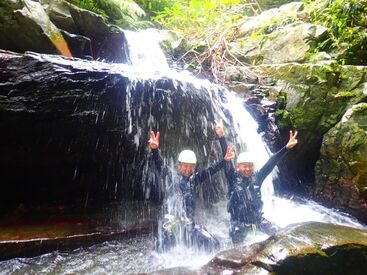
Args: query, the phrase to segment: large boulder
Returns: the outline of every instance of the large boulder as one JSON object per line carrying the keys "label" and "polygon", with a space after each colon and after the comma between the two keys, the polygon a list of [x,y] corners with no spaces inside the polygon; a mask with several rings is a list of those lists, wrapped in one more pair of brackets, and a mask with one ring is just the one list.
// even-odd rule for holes
{"label": "large boulder", "polygon": [[337,205],[350,210],[355,216],[360,217],[363,221],[367,220],[367,142],[367,129],[366,125],[367,117],[367,103],[359,103],[348,109],[339,123],[325,134],[323,140],[320,153],[320,160],[317,162],[315,170],[316,176],[316,183],[315,194],[333,206]]}
{"label": "large boulder", "polygon": [[301,2],[293,2],[284,5],[278,8],[274,8],[272,9],[266,10],[258,15],[246,18],[242,24],[238,28],[237,37],[241,37],[248,36],[274,23],[285,19],[303,17],[304,9],[304,4]]}
{"label": "large boulder", "polygon": [[326,32],[326,28],[316,25],[308,23],[297,23],[295,24],[285,26],[269,34],[263,35],[255,35],[237,39],[230,44],[230,49],[231,55],[236,57],[240,61],[251,64],[275,64],[293,62],[302,62],[308,59],[311,51],[315,48],[318,43],[322,41],[327,37]]}
{"label": "large boulder", "polygon": [[[41,202],[46,203],[59,202],[84,204],[88,205],[93,200],[104,201],[119,200],[123,198],[140,200],[147,199],[159,201],[165,188],[164,183],[158,182],[150,171],[150,151],[147,144],[150,130],[159,130],[161,134],[161,151],[166,160],[165,164],[174,167],[179,150],[190,148],[197,152],[199,169],[221,158],[220,148],[216,140],[211,122],[222,112],[215,109],[215,95],[218,91],[212,85],[209,91],[204,85],[187,83],[182,81],[163,77],[156,79],[138,79],[130,67],[125,67],[99,62],[28,53],[24,55],[1,51],[0,60],[0,114],[1,120],[0,153],[0,163],[2,178],[2,188],[0,203],[1,210],[23,203]],[[213,178],[212,184],[206,186],[206,192],[202,192],[205,199],[218,192],[218,182]]]}
{"label": "large boulder", "polygon": [[[338,124],[347,110],[356,104],[367,101],[366,84],[367,80],[366,76],[367,68],[362,66],[340,66],[332,63],[320,64],[306,64],[290,63],[292,64],[266,65],[257,66],[256,68],[260,75],[268,76],[267,81],[272,82],[274,86],[269,93],[280,102],[275,113],[278,126],[285,129],[292,127],[299,131],[299,145],[290,153],[290,157],[285,162],[287,168],[283,175],[291,174],[300,181],[298,185],[293,181],[287,181],[287,175],[282,183],[284,189],[293,190],[297,187],[304,187],[313,194],[314,182],[315,164],[317,160],[322,161],[323,154],[320,158],[320,149],[324,134]],[[323,167],[322,175],[332,175],[338,178],[344,178],[344,171],[340,170],[336,173],[335,169],[331,165]],[[347,185],[360,190],[355,180],[349,181],[354,177],[359,178],[359,171],[351,169],[352,176],[342,182]],[[358,154],[359,161],[366,160],[367,154]],[[362,192],[357,196],[363,201],[362,208],[366,200]],[[341,190],[340,194],[346,199],[349,195]],[[362,147],[366,145],[366,140],[360,139]],[[365,113],[361,112],[359,117],[365,117]],[[348,211],[354,213],[355,206]],[[316,192],[319,197],[323,197],[323,194]],[[342,129],[338,126],[334,131]],[[365,214],[358,217],[364,216],[364,220],[366,220]],[[351,154],[355,153],[351,149]],[[349,124],[348,121],[343,125]]]}
{"label": "large boulder", "polygon": [[228,59],[234,58],[238,61],[244,62],[248,64],[275,64],[293,62],[303,62],[310,59],[314,50],[318,44],[327,38],[327,31],[324,27],[307,22],[308,11],[304,9],[304,4],[301,2],[293,2],[283,6],[265,11],[256,16],[245,18],[243,23],[239,26],[236,34],[236,38],[228,45]]}
{"label": "large boulder", "polygon": [[74,57],[102,59],[108,62],[128,62],[127,45],[123,31],[116,26],[110,25],[106,23],[104,18],[92,12],[77,7],[63,0],[41,0],[37,1],[25,0],[4,0],[0,5],[0,35],[2,38],[0,41],[0,48],[21,53],[27,51],[33,51],[41,53],[58,54],[69,56],[68,51]]}
{"label": "large boulder", "polygon": [[[288,138],[287,131],[292,128],[299,130],[299,144],[280,165],[281,175],[280,180],[276,182],[276,190],[281,193],[286,192],[298,192],[311,194],[324,201],[332,202],[332,205],[342,208],[366,221],[365,208],[366,199],[361,182],[363,182],[363,172],[350,168],[347,178],[343,169],[336,169],[330,162],[337,154],[344,155],[343,150],[350,151],[350,155],[357,154],[359,163],[365,163],[367,154],[352,151],[356,148],[351,149],[340,147],[340,143],[333,145],[343,151],[333,151],[332,156],[323,148],[320,156],[321,143],[331,140],[323,136],[330,131],[334,135],[343,136],[345,132],[341,127],[333,128],[339,124],[347,110],[356,104],[367,102],[366,82],[367,67],[361,66],[339,65],[332,61],[313,64],[309,63],[305,64],[294,63],[253,66],[252,74],[257,74],[261,84],[247,84],[249,76],[249,68],[234,67],[228,70],[229,77],[232,81],[231,87],[242,95],[250,109],[259,122],[260,130],[265,133],[264,137],[277,137],[268,139],[270,147],[275,152]],[[335,178],[334,184],[326,183],[323,178],[327,179],[328,175]],[[314,166],[319,159],[324,165],[321,173],[319,166]],[[343,192],[344,188],[353,191],[353,198],[349,199],[350,193]],[[362,148],[366,145],[365,137],[359,138]],[[364,112],[358,112],[360,118],[367,119]],[[318,176],[318,183],[315,191],[315,172]],[[344,118],[344,125],[355,125]],[[337,195],[330,195],[338,188]],[[329,191],[324,193],[326,185]],[[324,163],[323,159],[324,155],[326,158]],[[339,177],[343,181],[337,181]],[[334,141],[339,142],[340,138]]]}
{"label": "large boulder", "polygon": [[207,265],[200,270],[219,275],[223,271],[244,274],[364,274],[367,268],[366,254],[367,250],[367,234],[366,230],[358,229],[337,225],[315,222],[311,222],[289,226],[265,241],[249,246],[241,247],[225,251],[217,254],[215,258]]}
{"label": "large boulder", "polygon": [[0,3],[0,37],[1,35],[0,46],[1,49],[10,50],[18,52],[31,51],[36,51],[54,54],[59,52],[51,40],[52,33],[58,33],[59,31],[55,26],[48,18],[40,3],[28,0],[24,1],[17,1],[5,0]]}
{"label": "large boulder", "polygon": [[262,242],[223,251],[219,253],[207,264],[199,268],[186,268],[182,267],[163,270],[155,272],[153,274],[187,274],[191,275],[206,274],[310,274],[327,274],[342,275],[347,274],[360,275],[364,274],[367,269],[367,232],[366,230],[347,227],[338,225],[315,222],[306,223],[291,225]]}

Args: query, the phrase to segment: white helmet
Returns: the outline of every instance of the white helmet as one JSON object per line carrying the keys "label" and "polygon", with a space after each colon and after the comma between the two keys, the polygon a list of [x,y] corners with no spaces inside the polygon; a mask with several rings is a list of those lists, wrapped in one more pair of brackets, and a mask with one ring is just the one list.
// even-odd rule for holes
{"label": "white helmet", "polygon": [[237,158],[237,164],[246,163],[254,163],[254,158],[252,154],[248,152],[243,152],[239,154]]}
{"label": "white helmet", "polygon": [[182,163],[196,164],[197,161],[196,156],[194,152],[190,150],[183,150],[179,155],[178,160],[181,164]]}

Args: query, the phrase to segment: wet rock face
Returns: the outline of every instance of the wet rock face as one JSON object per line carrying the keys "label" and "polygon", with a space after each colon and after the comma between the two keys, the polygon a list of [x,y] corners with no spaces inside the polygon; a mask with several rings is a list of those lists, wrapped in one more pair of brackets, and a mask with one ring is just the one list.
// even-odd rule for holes
{"label": "wet rock face", "polygon": [[[90,200],[112,200],[124,198],[161,200],[163,186],[148,172],[150,165],[150,152],[147,142],[151,130],[159,130],[161,134],[161,146],[162,155],[174,164],[180,150],[190,148],[197,152],[199,161],[198,168],[205,167],[219,158],[219,148],[210,121],[214,121],[214,112],[209,93],[201,88],[196,88],[192,85],[164,78],[156,80],[134,80],[127,77],[128,71],[102,63],[77,60],[69,60],[54,56],[43,56],[35,54],[18,55],[7,52],[0,52],[0,111],[1,125],[0,148],[1,154],[0,159],[2,180],[1,209],[20,203],[56,201],[88,204]],[[210,183],[206,188],[214,187]]]}
{"label": "wet rock face", "polygon": [[361,103],[355,105],[348,109],[340,122],[327,133],[324,137],[321,149],[321,157],[316,166],[316,188],[315,193],[328,203],[332,205],[338,205],[346,209],[350,209],[354,215],[364,221],[367,221],[367,159],[366,161],[367,149],[366,141],[367,135],[366,127],[367,107],[367,103]]}
{"label": "wet rock face", "polygon": [[[299,133],[298,137],[299,143],[278,165],[281,172],[281,180],[274,187],[281,193],[299,193],[308,194],[331,206],[339,208],[359,218],[363,221],[367,221],[365,187],[366,147],[365,128],[366,114],[364,106],[366,101],[366,66],[341,66],[335,63],[325,64],[302,64],[292,63],[288,64],[264,65],[254,67],[263,75],[268,75],[267,86],[259,86],[264,90],[260,95],[259,88],[251,88],[250,92],[258,91],[256,96],[262,98],[260,107],[252,100],[250,107],[255,110],[258,121],[268,121],[273,117],[277,131],[272,131],[271,123],[265,123],[261,130],[267,133],[266,137],[272,133],[280,137],[269,144],[286,144],[289,129],[297,129]],[[274,100],[277,104],[267,105],[265,99]],[[358,111],[353,113],[352,109]]]}
{"label": "wet rock face", "polygon": [[201,271],[215,274],[219,274],[224,271],[242,274],[364,274],[367,267],[366,260],[367,243],[366,230],[352,228],[338,225],[315,222],[311,222],[289,226],[282,230],[261,243],[257,243],[250,246],[240,247],[218,253],[206,266],[202,267]]}

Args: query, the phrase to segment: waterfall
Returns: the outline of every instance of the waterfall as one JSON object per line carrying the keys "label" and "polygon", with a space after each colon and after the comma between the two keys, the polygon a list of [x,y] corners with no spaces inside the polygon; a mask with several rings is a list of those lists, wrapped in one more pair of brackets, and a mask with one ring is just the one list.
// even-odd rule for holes
{"label": "waterfall", "polygon": [[[226,132],[227,141],[230,145],[234,145],[238,148],[237,155],[242,151],[249,151],[255,153],[256,157],[255,164],[256,169],[260,169],[263,164],[268,160],[271,153],[263,141],[261,135],[257,132],[258,124],[244,107],[243,100],[234,93],[207,81],[196,78],[186,71],[180,72],[169,69],[166,59],[159,46],[159,33],[154,30],[145,30],[138,33],[126,33],[133,67],[138,68],[139,73],[145,72],[157,76],[169,77],[181,83],[184,92],[189,82],[197,89],[196,93],[207,93],[212,105],[212,111],[217,119],[222,119],[227,127]],[[273,177],[276,177],[276,168],[265,180],[261,188],[262,194],[264,217],[281,228],[293,223],[309,221],[320,221],[337,223],[350,226],[361,227],[359,223],[349,216],[337,213],[330,214],[330,210],[311,201],[303,200],[304,201],[286,199],[275,196],[272,181]],[[226,210],[226,200],[223,195],[223,200],[215,204],[214,208],[199,207],[197,214],[198,219],[214,234],[221,240],[222,248],[232,247],[228,235],[229,216]],[[182,203],[178,196],[173,195],[166,198],[168,213],[172,216],[183,213]],[[163,253],[157,258],[158,262],[163,261],[165,266],[173,266],[184,263],[177,263],[177,257],[172,256],[172,251],[168,254]],[[174,250],[173,255],[179,255],[187,253],[197,259],[197,254],[192,251],[188,253],[188,248],[178,245]],[[265,233],[255,237],[251,236],[245,241],[251,243],[267,238]],[[171,155],[166,161],[171,170],[175,169],[175,156]],[[204,154],[207,155],[207,145],[203,144]],[[226,182],[222,178],[222,188],[226,189]],[[211,127],[204,127],[212,122],[205,121],[203,129]],[[187,126],[190,121],[186,121],[183,125]],[[188,137],[190,133],[186,128],[186,134]],[[182,244],[182,238],[177,243]],[[206,254],[200,254],[205,258]],[[146,39],[150,39],[148,44]],[[143,46],[144,53],[141,52]],[[205,193],[206,189],[201,191]],[[205,132],[205,136],[209,135]]]}
{"label": "waterfall", "polygon": [[[226,134],[228,143],[235,145],[239,148],[237,154],[245,150],[256,153],[255,167],[258,169],[267,161],[271,153],[267,146],[263,143],[261,135],[257,131],[258,127],[257,123],[247,111],[244,107],[243,100],[234,93],[211,83],[207,80],[198,79],[186,71],[178,72],[169,68],[166,58],[159,45],[160,37],[159,31],[151,29],[135,32],[127,32],[126,35],[128,42],[132,66],[140,75],[144,72],[155,78],[158,76],[171,78],[181,84],[184,92],[189,82],[195,87],[197,93],[207,93],[212,105],[212,111],[217,119],[222,119],[228,127]],[[340,216],[332,218],[324,213],[328,211],[323,207],[313,202],[305,201],[302,203],[277,197],[274,195],[274,191],[272,183],[272,177],[276,176],[276,168],[275,171],[267,177],[262,186],[262,199],[264,203],[264,217],[281,227],[285,226],[292,223],[306,221],[331,221],[342,224],[357,226],[357,223],[347,216]],[[177,208],[177,198],[168,198],[170,215],[182,211]],[[171,155],[165,164],[174,170],[175,162],[175,155]],[[228,215],[225,210],[225,203],[222,203],[220,215],[228,219]],[[211,123],[210,121],[203,121],[203,129],[207,128],[205,126]],[[208,149],[205,143],[203,146],[205,154]],[[190,121],[184,122],[185,128]],[[287,213],[287,215],[279,215],[279,213]],[[190,132],[186,130],[188,136]],[[204,133],[206,137],[209,133]],[[218,231],[214,227],[213,231]],[[296,214],[302,212],[302,215]],[[206,215],[204,212],[204,221]]]}
{"label": "waterfall", "polygon": [[[149,151],[140,148],[148,148],[147,142],[148,138],[142,131],[143,126],[148,125],[149,130],[161,130],[152,127],[162,127],[166,124],[166,130],[170,132],[161,135],[162,141],[161,147],[164,159],[164,166],[173,172],[176,168],[177,154],[183,146],[190,146],[199,155],[202,167],[213,163],[222,156],[218,142],[214,137],[214,130],[212,126],[214,119],[222,119],[225,125],[226,137],[229,145],[235,145],[238,149],[237,154],[245,150],[256,153],[255,165],[258,170],[268,160],[270,153],[257,131],[258,125],[244,107],[243,100],[234,93],[211,83],[207,80],[198,79],[187,72],[179,72],[169,69],[166,59],[158,44],[158,34],[153,29],[137,33],[127,32],[126,35],[129,43],[131,64],[112,65],[105,69],[112,73],[123,71],[128,80],[126,95],[121,103],[126,117],[117,119],[125,119],[125,129],[115,129],[122,133],[121,137],[128,136],[130,144],[121,142],[121,146],[132,145],[135,155],[131,155],[132,162],[121,168],[124,182],[130,170],[142,170],[142,184],[151,180],[152,175],[148,160]],[[199,267],[209,261],[216,252],[209,253],[179,244],[168,252],[158,253],[153,250],[153,241],[151,236],[140,236],[126,241],[105,243],[84,249],[80,249],[70,252],[54,252],[30,259],[14,259],[0,264],[0,269],[7,273],[31,274],[42,273],[72,273],[117,274],[154,272],[160,269],[181,266]],[[320,221],[345,225],[358,228],[366,228],[351,217],[308,200],[279,198],[273,194],[272,178],[275,174],[268,176],[262,186],[262,199],[264,203],[264,217],[280,227],[284,227],[292,223],[310,221]],[[209,231],[219,239],[222,250],[234,247],[228,234],[229,218],[226,208],[227,201],[225,197],[226,180],[222,173],[222,177],[216,175],[212,185],[200,190],[196,216],[198,221],[207,227]],[[179,198],[174,195],[167,197],[167,213],[171,215],[182,215],[182,204]],[[124,221],[133,215],[127,205],[122,203],[119,218]],[[205,200],[210,192],[220,193],[218,200],[208,207]],[[268,238],[264,233],[245,239],[245,245]],[[176,103],[183,99],[190,99],[192,111]],[[143,191],[147,200],[151,198],[152,186],[145,185]],[[204,99],[209,101],[210,106],[194,105],[195,101]],[[161,187],[165,190],[176,175],[173,173]],[[199,108],[205,119],[198,118],[195,112]],[[99,66],[99,63],[80,62],[88,66]],[[200,137],[194,140],[189,137],[193,133]],[[157,117],[155,108],[164,114]],[[105,116],[105,110],[102,111],[100,120]],[[177,119],[178,125],[174,125],[173,118]],[[186,135],[177,137],[177,132]],[[140,185],[140,178],[134,179]],[[179,109],[172,110],[173,105]],[[121,160],[117,166],[124,164]],[[198,125],[192,125],[193,120]],[[171,87],[172,93],[168,92]],[[64,60],[58,62],[69,62]]]}
{"label": "waterfall", "polygon": [[[272,181],[274,177],[277,177],[276,168],[265,180],[261,188],[262,196],[264,217],[280,227],[284,227],[290,224],[308,221],[330,222],[334,223],[362,228],[362,226],[354,219],[346,215],[332,212],[328,209],[312,201],[304,200],[295,200],[287,199],[275,196]],[[242,101],[233,93],[227,93],[227,101],[223,104],[231,113],[233,120],[233,126],[237,135],[235,141],[239,146],[241,150],[245,150],[255,153],[256,157],[255,164],[255,169],[259,169],[269,159],[270,151],[263,142],[261,136],[257,132],[258,127],[257,123],[247,111],[244,107]]]}
{"label": "waterfall", "polygon": [[125,31],[126,36],[129,50],[129,54],[131,65],[137,67],[141,70],[149,72],[159,72],[157,73],[167,72],[170,70],[165,56],[159,44],[160,39],[160,35],[158,31],[154,29],[147,29],[136,32],[130,31]]}

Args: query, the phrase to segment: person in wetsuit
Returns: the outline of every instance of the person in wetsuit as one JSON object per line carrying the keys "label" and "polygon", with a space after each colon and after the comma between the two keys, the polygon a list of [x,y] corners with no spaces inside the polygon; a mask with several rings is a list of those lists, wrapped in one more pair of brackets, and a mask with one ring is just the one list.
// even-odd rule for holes
{"label": "person in wetsuit", "polygon": [[[288,143],[276,153],[272,155],[262,168],[255,172],[254,161],[254,156],[247,152],[243,152],[238,155],[235,168],[231,162],[226,162],[225,173],[228,183],[228,199],[227,210],[230,214],[230,235],[234,244],[242,243],[247,234],[251,231],[255,232],[258,230],[270,235],[274,234],[277,229],[274,225],[265,219],[262,212],[263,204],[261,197],[261,185],[265,179],[271,172],[281,158],[286,155],[288,151],[298,143],[297,136],[297,131],[294,132],[290,131]],[[223,153],[227,151],[228,147],[224,137],[224,131],[222,121],[215,121],[215,131],[218,137]]]}
{"label": "person in wetsuit", "polygon": [[[204,226],[200,225],[195,222],[195,208],[194,189],[202,182],[216,173],[225,166],[225,162],[229,162],[234,156],[233,149],[227,148],[223,159],[208,168],[201,171],[196,171],[196,164],[197,160],[194,152],[190,150],[185,150],[180,153],[178,159],[178,167],[179,177],[173,179],[172,183],[168,187],[166,200],[165,204],[169,203],[168,200],[173,200],[174,203],[182,203],[183,212],[172,215],[163,223],[162,236],[156,244],[156,250],[163,251],[168,249],[176,244],[176,235],[184,231],[185,243],[189,245],[195,245],[208,251],[217,250],[220,246],[219,242],[213,235],[208,232]],[[159,142],[160,132],[154,133],[152,130],[151,136],[148,142],[152,152],[153,160],[157,170],[161,177],[167,177],[167,172],[163,171],[163,161],[159,153]],[[178,232],[174,231],[179,228]]]}

